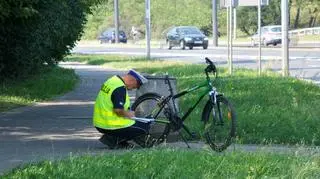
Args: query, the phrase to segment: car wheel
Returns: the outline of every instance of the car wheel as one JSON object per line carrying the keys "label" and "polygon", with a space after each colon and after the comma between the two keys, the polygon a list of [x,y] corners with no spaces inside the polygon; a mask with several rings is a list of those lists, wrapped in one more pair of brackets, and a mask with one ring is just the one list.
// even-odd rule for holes
{"label": "car wheel", "polygon": [[181,40],[180,43],[180,47],[183,51],[185,48],[185,44],[184,40]]}
{"label": "car wheel", "polygon": [[110,39],[109,38],[108,43],[112,44],[112,40]]}
{"label": "car wheel", "polygon": [[170,51],[172,48],[170,41],[167,41],[166,45],[167,43],[167,47]]}
{"label": "car wheel", "polygon": [[203,45],[203,49],[207,49],[208,48],[208,44],[204,44],[206,45]]}
{"label": "car wheel", "polygon": [[193,46],[189,46],[189,49],[192,50],[193,48]]}

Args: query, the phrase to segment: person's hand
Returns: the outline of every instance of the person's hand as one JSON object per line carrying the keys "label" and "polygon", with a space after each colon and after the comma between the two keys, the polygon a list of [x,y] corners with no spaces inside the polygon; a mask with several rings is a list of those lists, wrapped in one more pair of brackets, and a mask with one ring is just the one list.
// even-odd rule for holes
{"label": "person's hand", "polygon": [[135,117],[135,112],[133,111],[128,111],[127,113],[127,117],[129,117],[130,118]]}
{"label": "person's hand", "polygon": [[118,116],[123,117],[130,118],[135,117],[135,115],[134,111],[129,111],[121,109],[114,109],[114,111]]}

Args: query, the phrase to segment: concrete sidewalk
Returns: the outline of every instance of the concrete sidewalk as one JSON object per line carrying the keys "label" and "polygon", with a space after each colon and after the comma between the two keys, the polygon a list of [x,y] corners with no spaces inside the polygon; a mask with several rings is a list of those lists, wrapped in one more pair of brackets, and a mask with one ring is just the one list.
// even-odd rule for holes
{"label": "concrete sidewalk", "polygon": [[62,65],[68,68],[74,68],[76,72],[80,77],[81,81],[75,90],[53,101],[44,103],[38,103],[32,106],[19,108],[0,114],[0,175],[9,170],[22,164],[39,161],[45,159],[58,159],[72,154],[95,153],[104,152],[108,148],[96,140],[101,136],[92,125],[93,104],[98,91],[101,85],[105,79],[115,74],[123,74],[124,72],[107,69],[97,66],[90,66],[77,63]]}

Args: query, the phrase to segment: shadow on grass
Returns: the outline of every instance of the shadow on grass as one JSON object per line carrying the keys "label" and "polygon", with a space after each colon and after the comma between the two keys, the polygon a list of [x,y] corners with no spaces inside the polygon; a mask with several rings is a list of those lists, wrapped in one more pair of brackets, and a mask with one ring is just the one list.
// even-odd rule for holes
{"label": "shadow on grass", "polygon": [[23,105],[19,103],[9,102],[4,101],[0,101],[0,112],[2,112],[7,111],[11,109],[21,107],[26,105]]}
{"label": "shadow on grass", "polygon": [[97,59],[91,60],[87,62],[90,65],[101,65],[109,63],[116,63],[131,62],[140,62],[147,61],[146,59],[140,58],[134,58],[130,59],[117,59],[113,60],[107,59]]}
{"label": "shadow on grass", "polygon": [[116,56],[94,55],[96,56],[90,55],[74,54],[71,56],[69,56],[64,59],[67,61],[71,61],[86,62],[91,65],[100,65],[108,63],[114,63],[131,62],[138,62],[147,61],[147,59],[143,57],[138,57]]}
{"label": "shadow on grass", "polygon": [[107,62],[103,59],[96,59],[94,60],[88,61],[88,64],[93,65],[101,65],[107,63],[109,62]]}

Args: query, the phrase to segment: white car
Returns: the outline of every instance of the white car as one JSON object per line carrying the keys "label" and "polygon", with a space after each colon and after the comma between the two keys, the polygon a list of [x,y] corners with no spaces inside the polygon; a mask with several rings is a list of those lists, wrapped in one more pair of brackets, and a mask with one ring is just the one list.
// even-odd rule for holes
{"label": "white car", "polygon": [[[271,26],[267,26],[261,27],[261,41],[260,43],[264,45],[265,46],[272,45],[276,46],[277,44],[281,44],[281,25],[273,25]],[[252,36],[251,37],[251,45],[254,46],[258,44],[259,44],[259,35],[258,32]]]}

